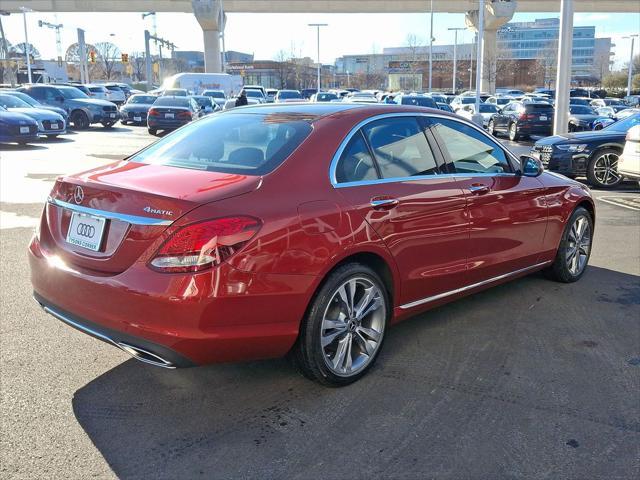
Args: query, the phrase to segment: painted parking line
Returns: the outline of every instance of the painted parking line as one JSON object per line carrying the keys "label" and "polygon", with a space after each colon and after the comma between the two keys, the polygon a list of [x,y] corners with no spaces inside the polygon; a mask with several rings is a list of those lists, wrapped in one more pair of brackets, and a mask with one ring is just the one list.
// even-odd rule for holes
{"label": "painted parking line", "polygon": [[625,196],[619,197],[608,196],[604,197],[599,197],[599,200],[617,206],[629,209],[636,211],[640,211],[640,196]]}

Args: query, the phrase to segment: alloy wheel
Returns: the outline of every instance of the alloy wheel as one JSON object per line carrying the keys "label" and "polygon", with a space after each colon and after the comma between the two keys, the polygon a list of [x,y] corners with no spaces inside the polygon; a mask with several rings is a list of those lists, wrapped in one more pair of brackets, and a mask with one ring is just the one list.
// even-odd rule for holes
{"label": "alloy wheel", "polygon": [[591,228],[588,219],[583,215],[577,217],[570,229],[567,240],[566,255],[566,259],[567,267],[570,273],[575,276],[580,275],[586,266],[589,255],[591,244]]}
{"label": "alloy wheel", "polygon": [[349,279],[336,289],[323,316],[321,328],[321,343],[324,359],[327,366],[335,375],[346,377],[355,375],[366,367],[373,359],[381,344],[385,326],[386,312],[385,297],[378,287],[368,279],[363,277],[354,277]]}
{"label": "alloy wheel", "polygon": [[621,181],[621,177],[617,170],[619,155],[609,152],[601,155],[594,161],[594,178],[602,185],[610,186],[618,183]]}

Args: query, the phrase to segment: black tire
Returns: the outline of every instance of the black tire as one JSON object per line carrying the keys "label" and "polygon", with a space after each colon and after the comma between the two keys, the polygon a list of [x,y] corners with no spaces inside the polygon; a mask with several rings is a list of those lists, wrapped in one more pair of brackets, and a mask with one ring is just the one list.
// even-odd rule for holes
{"label": "black tire", "polygon": [[157,129],[152,128],[148,128],[148,133],[154,136],[157,134]]}
{"label": "black tire", "polygon": [[101,122],[104,128],[108,129],[112,128],[115,123],[116,122]]}
{"label": "black tire", "polygon": [[[344,386],[353,383],[363,376],[372,366],[382,348],[386,330],[391,316],[392,308],[389,293],[385,285],[376,272],[367,266],[359,263],[350,263],[341,266],[329,274],[314,297],[302,322],[297,342],[290,354],[296,366],[304,376],[325,386],[336,387]],[[327,364],[331,360],[326,360],[325,352],[322,345],[322,328],[324,316],[338,290],[347,280],[356,279],[364,279],[377,287],[383,298],[384,304],[380,312],[384,319],[379,342],[376,349],[367,361],[363,368],[352,374],[338,375],[331,370]]]}
{"label": "black tire", "polygon": [[70,122],[75,130],[84,130],[89,128],[90,124],[89,118],[85,112],[79,110],[72,112],[70,118]]}
{"label": "black tire", "polygon": [[[605,148],[596,151],[592,154],[587,167],[587,179],[590,184],[600,188],[607,189],[613,188],[619,185],[623,180],[623,176],[617,173],[617,164],[621,151],[610,148]],[[603,172],[602,168],[608,168],[607,165],[610,165],[609,176]],[[615,174],[610,171],[615,169]]]}
{"label": "black tire", "polygon": [[568,132],[571,133],[576,132],[576,126],[574,124],[570,123],[568,127]]}
{"label": "black tire", "polygon": [[516,122],[512,122],[509,126],[508,132],[509,140],[513,141],[517,141],[520,139],[520,135],[518,132],[518,127]]}
{"label": "black tire", "polygon": [[[562,235],[554,263],[544,271],[547,278],[564,283],[573,283],[580,279],[585,272],[587,268],[592,248],[593,234],[593,219],[589,211],[582,207],[577,207],[568,220]],[[589,246],[585,261],[584,267],[576,274],[572,273],[568,265],[568,251],[571,246],[572,229],[574,225],[579,218],[586,218],[589,230]]]}
{"label": "black tire", "polygon": [[48,139],[56,139],[58,136],[58,134],[49,134],[51,135],[46,135]]}
{"label": "black tire", "polygon": [[489,134],[495,137],[497,137],[497,133],[495,129],[495,124],[493,119],[491,119],[488,124],[488,125],[487,129]]}
{"label": "black tire", "polygon": [[122,125],[127,125],[128,122],[126,120],[122,120],[120,121]]}

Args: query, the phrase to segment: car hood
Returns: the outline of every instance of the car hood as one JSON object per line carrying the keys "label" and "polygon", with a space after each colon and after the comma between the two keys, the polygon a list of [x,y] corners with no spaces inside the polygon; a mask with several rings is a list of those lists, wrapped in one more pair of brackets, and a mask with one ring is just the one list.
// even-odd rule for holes
{"label": "car hood", "polygon": [[0,111],[0,121],[12,124],[27,125],[31,125],[37,123],[34,119],[22,113],[9,111]]}
{"label": "car hood", "polygon": [[564,134],[547,137],[537,141],[535,145],[552,145],[562,143],[596,142],[601,141],[617,140],[624,139],[626,133],[612,132],[602,130],[598,131],[591,131],[571,133],[564,133]]}
{"label": "car hood", "polygon": [[102,107],[107,106],[116,106],[112,102],[104,100],[97,99],[83,98],[78,98],[76,99],[71,99],[67,101],[73,104],[84,106],[98,106]]}
{"label": "car hood", "polygon": [[601,115],[585,114],[571,114],[570,117],[571,118],[584,122],[591,122],[599,118],[607,118]]}
{"label": "car hood", "polygon": [[9,110],[12,112],[20,113],[28,116],[39,121],[47,120],[56,121],[63,121],[62,116],[52,111],[46,109],[34,108],[10,108]]}

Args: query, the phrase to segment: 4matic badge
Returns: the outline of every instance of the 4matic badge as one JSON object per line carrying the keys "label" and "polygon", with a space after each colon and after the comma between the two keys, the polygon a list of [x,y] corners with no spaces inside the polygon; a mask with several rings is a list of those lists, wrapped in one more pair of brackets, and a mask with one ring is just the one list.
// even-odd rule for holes
{"label": "4matic badge", "polygon": [[146,212],[159,215],[172,216],[173,216],[173,212],[168,210],[156,209],[150,206],[147,206],[142,209]]}

